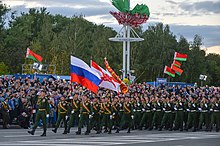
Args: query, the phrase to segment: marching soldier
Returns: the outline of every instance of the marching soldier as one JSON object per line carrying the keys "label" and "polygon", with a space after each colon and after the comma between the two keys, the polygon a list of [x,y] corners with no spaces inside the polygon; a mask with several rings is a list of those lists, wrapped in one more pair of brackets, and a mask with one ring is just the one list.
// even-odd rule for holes
{"label": "marching soldier", "polygon": [[175,103],[174,107],[175,113],[176,111],[175,115],[174,126],[175,124],[174,130],[178,130],[183,131],[183,124],[184,110],[184,104],[180,95],[178,95],[177,100]]}
{"label": "marching soldier", "polygon": [[29,134],[34,135],[36,129],[38,125],[40,120],[42,120],[43,126],[43,134],[40,136],[46,136],[47,125],[46,124],[46,117],[49,117],[49,105],[48,100],[46,96],[45,91],[42,90],[39,97],[38,96],[37,106],[38,110],[37,112],[35,124],[33,126],[32,131],[28,131]]}
{"label": "marching soldier", "polygon": [[113,118],[112,116],[113,122],[113,124],[116,129],[116,131],[117,133],[120,126],[120,119],[119,114],[120,108],[120,104],[118,100],[118,98],[119,97],[115,96],[114,101],[112,103],[112,109],[113,113],[112,114]]}
{"label": "marching soldier", "polygon": [[219,132],[220,124],[220,103],[216,96],[215,96],[212,98],[211,107],[210,111],[212,112],[211,121],[211,131],[212,129],[212,128],[215,122],[216,126],[216,132]]}
{"label": "marching soldier", "polygon": [[93,109],[93,115],[92,113],[93,117],[91,123],[91,128],[95,127],[97,132],[96,134],[100,134],[101,132],[101,127],[100,122],[101,122],[100,118],[101,118],[100,114],[101,116],[100,109],[101,108],[98,97],[96,96],[93,101],[92,107]]}
{"label": "marching soldier", "polygon": [[193,127],[193,130],[191,131],[195,132],[196,131],[197,123],[197,117],[196,119],[197,115],[197,111],[198,107],[196,101],[196,99],[192,97],[190,97],[190,102],[188,103],[188,107],[187,111],[189,111],[188,116],[186,131],[189,131],[187,130],[191,127]]}
{"label": "marching soldier", "polygon": [[210,105],[208,101],[208,99],[206,99],[203,95],[203,97],[199,105],[199,108],[198,108],[200,112],[199,123],[199,129],[203,129],[202,128],[203,123],[205,123],[206,131],[209,131],[210,129],[210,115],[209,108],[210,110]]}
{"label": "marching soldier", "polygon": [[112,126],[112,106],[110,101],[108,97],[105,97],[105,101],[102,105],[103,111],[104,112],[102,120],[102,127],[104,126],[106,127],[104,132],[109,132],[107,133],[111,134]]}
{"label": "marching soldier", "polygon": [[3,121],[3,127],[4,129],[8,129],[9,119],[10,119],[9,112],[11,109],[8,103],[8,98],[5,98],[3,102],[0,104],[2,104],[1,109],[2,113],[1,111],[2,115]]}
{"label": "marching soldier", "polygon": [[152,115],[151,102],[150,102],[148,97],[146,97],[142,99],[142,104],[143,108],[142,106],[143,115],[141,120],[139,129],[142,130],[143,125],[145,124],[145,129],[147,129],[151,127],[152,121]]}
{"label": "marching soldier", "polygon": [[153,109],[154,113],[151,127],[150,129],[152,130],[154,125],[155,125],[155,129],[158,129],[158,125],[159,127],[161,122],[162,116],[162,103],[160,99],[156,96],[155,99],[152,104]]}
{"label": "marching soldier", "polygon": [[161,124],[159,130],[160,132],[162,129],[164,125],[165,127],[166,128],[170,130],[168,131],[172,131],[173,123],[173,117],[172,119],[173,114],[172,116],[173,105],[170,100],[168,96],[164,101],[163,105],[163,109],[164,113]]}
{"label": "marching soldier", "polygon": [[89,135],[90,131],[90,123],[89,119],[93,118],[92,117],[91,113],[92,113],[91,103],[90,102],[86,94],[82,96],[84,97],[83,98],[81,103],[80,104],[80,111],[79,118],[78,131],[75,133],[78,135],[82,134],[81,133],[81,129],[84,123],[85,123],[85,124],[87,128],[86,133],[85,131],[85,135]]}
{"label": "marching soldier", "polygon": [[[133,112],[133,108],[132,104],[129,100],[128,96],[126,96],[125,99],[125,101],[123,105],[123,113],[121,122],[120,127],[121,130],[122,128],[125,124],[128,124],[128,129],[127,133],[131,133],[130,132],[132,125],[132,121],[134,118]],[[119,130],[119,128],[117,131],[118,134]]]}
{"label": "marching soldier", "polygon": [[64,97],[63,95],[60,99],[60,101],[58,105],[58,117],[55,127],[55,129],[51,130],[55,133],[56,133],[59,126],[60,126],[61,121],[62,119],[64,123],[64,127],[65,129],[63,133],[63,134],[67,134],[67,121],[68,115],[67,115],[69,110],[69,106],[67,100],[66,102]]}
{"label": "marching soldier", "polygon": [[139,127],[142,116],[142,105],[139,97],[136,97],[136,100],[134,102],[134,111],[133,109],[134,113],[134,128],[137,129]]}
{"label": "marching soldier", "polygon": [[74,95],[73,99],[70,100],[70,110],[71,108],[70,115],[70,119],[68,123],[68,126],[67,133],[70,133],[70,130],[73,124],[73,122],[78,123],[79,117],[80,102],[79,98],[78,100],[79,93],[77,91]]}

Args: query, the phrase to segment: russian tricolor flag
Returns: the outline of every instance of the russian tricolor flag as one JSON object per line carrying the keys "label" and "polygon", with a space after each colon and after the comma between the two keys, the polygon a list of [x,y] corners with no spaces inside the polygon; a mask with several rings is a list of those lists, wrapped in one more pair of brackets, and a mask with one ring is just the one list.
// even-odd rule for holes
{"label": "russian tricolor flag", "polygon": [[81,84],[81,85],[86,87],[93,92],[96,93],[98,92],[98,87],[101,82],[101,76],[90,68],[85,62],[78,58],[71,56],[71,82],[76,82]]}

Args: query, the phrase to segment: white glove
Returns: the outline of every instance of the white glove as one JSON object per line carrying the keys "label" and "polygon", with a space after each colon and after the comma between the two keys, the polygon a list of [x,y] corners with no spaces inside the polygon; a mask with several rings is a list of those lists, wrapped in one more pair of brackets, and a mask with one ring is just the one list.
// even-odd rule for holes
{"label": "white glove", "polygon": [[176,106],[174,109],[175,110],[177,110]]}
{"label": "white glove", "polygon": [[111,114],[110,117],[111,121],[113,117]]}
{"label": "white glove", "polygon": [[144,107],[142,110],[143,111],[145,111]]}
{"label": "white glove", "polygon": [[131,115],[131,118],[134,119],[134,115]]}
{"label": "white glove", "polygon": [[74,110],[72,110],[71,113],[72,115],[74,112]]}
{"label": "white glove", "polygon": [[197,109],[200,111],[203,109],[199,108]]}
{"label": "white glove", "polygon": [[122,107],[122,104],[120,104],[120,107]]}
{"label": "white glove", "polygon": [[73,99],[73,97],[71,95],[69,99]]}
{"label": "white glove", "polygon": [[80,118],[80,113],[78,117]]}
{"label": "white glove", "polygon": [[213,109],[210,109],[210,111],[213,111]]}
{"label": "white glove", "polygon": [[115,113],[112,114],[115,115]]}
{"label": "white glove", "polygon": [[46,117],[49,118],[49,114],[47,114]]}
{"label": "white glove", "polygon": [[91,115],[89,115],[89,119],[93,118],[93,116]]}
{"label": "white glove", "polygon": [[188,112],[191,110],[187,109]]}
{"label": "white glove", "polygon": [[68,119],[68,116],[65,116],[66,120]]}
{"label": "white glove", "polygon": [[153,108],[153,112],[154,111],[157,109]]}
{"label": "white glove", "polygon": [[134,112],[136,112],[136,109],[133,109]]}
{"label": "white glove", "polygon": [[164,111],[167,109],[163,108]]}

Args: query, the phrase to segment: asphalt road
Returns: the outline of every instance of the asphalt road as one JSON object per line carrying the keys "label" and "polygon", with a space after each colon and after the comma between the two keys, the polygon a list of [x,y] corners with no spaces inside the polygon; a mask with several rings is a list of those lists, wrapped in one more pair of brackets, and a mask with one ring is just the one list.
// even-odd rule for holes
{"label": "asphalt road", "polygon": [[126,133],[126,131],[122,131],[118,134],[113,133],[109,135],[105,133],[98,135],[93,132],[89,135],[75,135],[76,129],[72,129],[71,133],[67,135],[62,135],[63,129],[58,129],[58,133],[53,133],[49,128],[47,133],[47,137],[40,137],[41,133],[42,133],[42,129],[37,129],[37,130],[34,136],[28,134],[26,129],[0,129],[0,146],[109,146],[113,145],[124,146],[134,146],[132,145],[139,146],[220,146],[220,133],[214,132],[195,132],[159,131],[133,131],[129,134]]}

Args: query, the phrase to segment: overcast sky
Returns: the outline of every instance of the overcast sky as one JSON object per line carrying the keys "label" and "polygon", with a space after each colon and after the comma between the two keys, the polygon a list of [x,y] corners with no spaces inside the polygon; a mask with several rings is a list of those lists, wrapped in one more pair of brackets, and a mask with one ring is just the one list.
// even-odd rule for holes
{"label": "overcast sky", "polygon": [[[202,35],[205,48],[206,47],[215,46],[220,46],[220,0],[190,0],[190,2],[185,0],[131,0],[131,8],[133,8],[137,3],[142,4],[146,4],[149,8],[151,13],[150,18],[146,24],[143,25],[146,30],[148,25],[153,25],[158,22],[162,22],[165,24],[169,24],[173,33],[178,37],[181,35],[185,36],[189,41],[192,41],[194,35],[197,34]],[[98,24],[103,24],[107,26],[110,26],[117,30],[120,28],[116,21],[109,13],[109,11],[117,11],[114,7],[110,2],[110,0],[2,0],[2,2],[10,6],[12,10],[27,12],[29,8],[34,8],[45,7],[53,14],[60,14],[71,17],[71,16],[76,15],[83,14],[87,20],[91,21]]]}

